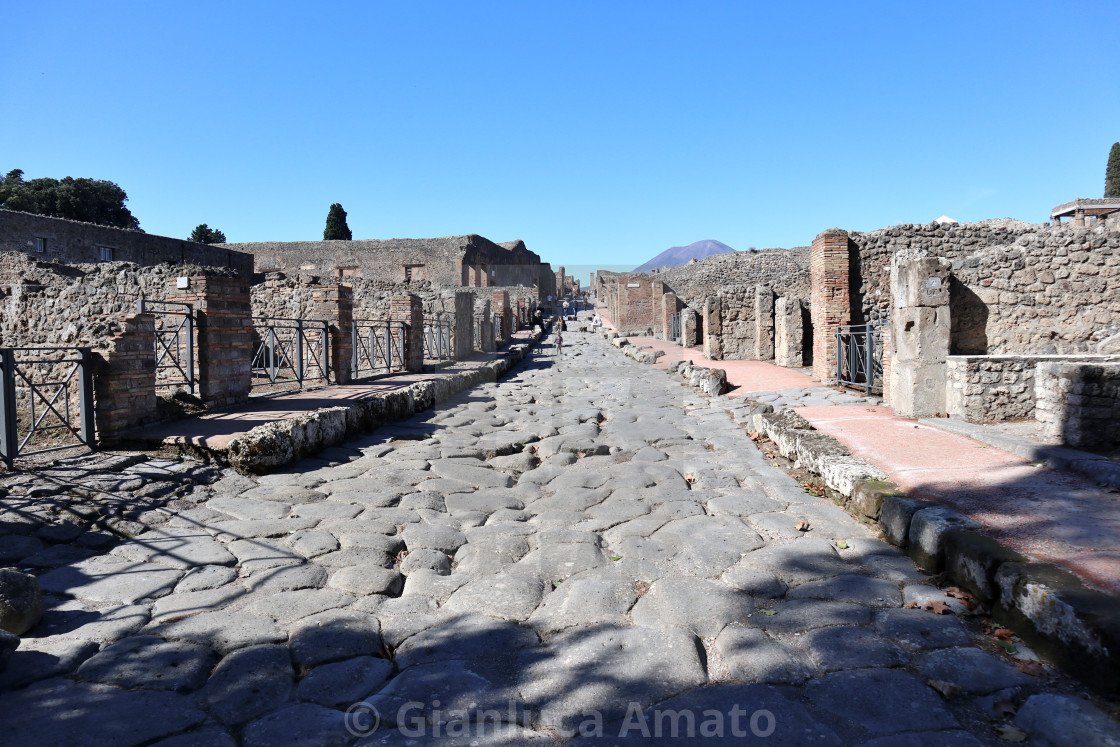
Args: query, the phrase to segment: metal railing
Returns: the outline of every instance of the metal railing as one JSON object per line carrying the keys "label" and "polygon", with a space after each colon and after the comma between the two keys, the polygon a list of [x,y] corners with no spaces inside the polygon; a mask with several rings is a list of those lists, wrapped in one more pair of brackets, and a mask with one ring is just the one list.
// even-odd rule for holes
{"label": "metal railing", "polygon": [[424,358],[430,360],[449,360],[453,358],[452,349],[453,325],[450,320],[437,318],[433,321],[424,325],[423,335],[424,347]]}
{"label": "metal railing", "polygon": [[91,350],[87,347],[21,347],[0,349],[0,458],[10,469],[17,457],[85,446],[92,450],[96,448]]}
{"label": "metal railing", "polygon": [[196,391],[194,371],[195,349],[193,308],[191,304],[178,302],[152,301],[141,298],[138,302],[138,313],[154,315],[159,322],[155,331],[156,387],[187,386],[192,394]]}
{"label": "metal railing", "polygon": [[352,326],[352,377],[356,379],[365,375],[405,370],[406,364],[404,356],[407,325],[401,321],[354,320]]}
{"label": "metal railing", "polygon": [[674,313],[670,315],[670,320],[669,341],[677,341],[681,340],[681,317],[680,313]]}
{"label": "metal railing", "polygon": [[839,385],[857,387],[865,390],[868,397],[875,393],[883,394],[883,350],[882,337],[887,325],[873,324],[838,326],[836,333],[837,377]]}
{"label": "metal railing", "polygon": [[259,340],[252,361],[252,386],[295,383],[302,388],[305,382],[314,381],[329,382],[329,332],[327,322],[318,320],[254,317],[254,330]]}

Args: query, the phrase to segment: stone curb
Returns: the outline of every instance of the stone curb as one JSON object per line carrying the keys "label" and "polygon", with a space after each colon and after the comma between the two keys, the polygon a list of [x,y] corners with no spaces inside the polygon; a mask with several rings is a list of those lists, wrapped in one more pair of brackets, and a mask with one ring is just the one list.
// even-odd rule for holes
{"label": "stone curb", "polygon": [[323,408],[285,420],[258,426],[228,442],[225,456],[230,466],[242,474],[262,474],[347,441],[360,434],[367,433],[385,424],[406,418],[423,411],[465,389],[487,382],[495,382],[524,358],[536,341],[535,337],[531,343],[511,345],[503,356],[476,369],[412,384],[402,389],[369,397],[352,405]]}
{"label": "stone curb", "polygon": [[178,448],[200,458],[230,466],[244,475],[263,474],[370,432],[383,425],[406,418],[423,411],[463,390],[483,383],[496,381],[525,358],[539,339],[535,336],[530,342],[510,345],[504,355],[473,370],[454,373],[438,378],[414,383],[400,389],[372,396],[352,404],[322,408],[290,418],[258,426],[230,440],[224,450],[209,449],[193,444],[177,444]]}

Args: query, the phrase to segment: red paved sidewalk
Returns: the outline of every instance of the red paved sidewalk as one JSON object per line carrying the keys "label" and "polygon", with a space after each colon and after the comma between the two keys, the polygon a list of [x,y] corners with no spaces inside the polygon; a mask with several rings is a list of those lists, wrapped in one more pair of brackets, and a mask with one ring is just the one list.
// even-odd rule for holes
{"label": "red paved sidewalk", "polygon": [[[1059,564],[1072,570],[1090,584],[1120,594],[1120,497],[1070,473],[1034,467],[1024,458],[981,443],[973,439],[896,416],[888,406],[803,406],[796,410],[821,431],[836,438],[856,455],[882,470],[907,493],[943,503],[983,524],[991,535],[1031,559]],[[632,344],[666,351],[657,364],[661,369],[674,360],[690,359],[698,365],[723,368],[734,390],[728,397],[795,387],[820,387],[821,382],[801,372],[760,361],[710,361],[698,351],[647,337],[631,337]]]}

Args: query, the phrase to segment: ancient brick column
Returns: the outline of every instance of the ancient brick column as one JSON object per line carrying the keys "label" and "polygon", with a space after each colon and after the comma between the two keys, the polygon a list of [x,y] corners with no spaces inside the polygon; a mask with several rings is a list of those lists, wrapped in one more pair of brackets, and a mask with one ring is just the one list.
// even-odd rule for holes
{"label": "ancient brick column", "polygon": [[803,329],[801,307],[799,299],[791,297],[779,297],[775,305],[775,361],[777,365],[789,367],[800,367],[804,365],[803,352]]}
{"label": "ancient brick column", "polygon": [[389,320],[397,322],[404,322],[406,326],[404,358],[406,371],[413,372],[419,372],[423,370],[424,351],[423,342],[424,317],[422,300],[415,294],[408,293],[391,296]]}
{"label": "ancient brick column", "polygon": [[661,307],[661,338],[668,341],[671,335],[672,315],[678,312],[678,300],[676,294],[670,291],[663,293]]}
{"label": "ancient brick column", "polygon": [[698,336],[698,317],[696,313],[693,309],[686,307],[681,312],[681,323],[682,345],[689,347],[699,344]]}
{"label": "ancient brick column", "polygon": [[664,323],[664,301],[665,287],[663,281],[655,280],[650,282],[648,324],[644,326],[651,329],[654,337],[666,335],[668,328]]}
{"label": "ancient brick column", "polygon": [[195,312],[198,351],[197,360],[199,396],[207,406],[222,406],[247,401],[251,385],[251,363],[254,350],[252,314],[248,281],[238,278],[211,276],[189,277],[187,288],[176,288],[167,295],[167,301],[192,303]]}
{"label": "ancient brick column", "polygon": [[891,264],[891,318],[892,358],[890,392],[891,406],[899,416],[917,418],[934,416],[946,410],[947,360],[950,338],[949,283],[950,262],[944,259],[920,256],[915,252],[904,250],[894,255]]}
{"label": "ancient brick column", "polygon": [[500,341],[508,341],[512,334],[512,315],[509,298],[508,291],[494,291],[492,297],[492,315],[495,328],[495,337]]}
{"label": "ancient brick column", "polygon": [[104,444],[114,442],[122,431],[155,421],[158,415],[155,387],[155,322],[152,314],[138,314],[114,320],[121,330],[109,339],[107,349],[94,352],[93,379],[95,414],[98,442]]}
{"label": "ancient brick column", "polygon": [[704,355],[712,360],[722,360],[722,342],[720,338],[722,333],[721,314],[721,300],[715,296],[709,296],[705,302],[703,312],[703,347]]}
{"label": "ancient brick column", "polygon": [[812,244],[810,255],[811,305],[811,316],[813,328],[813,375],[823,382],[831,385],[836,382],[836,331],[839,326],[848,325],[851,319],[851,309],[849,281],[849,244],[848,233],[841,229],[830,229],[816,236]]}
{"label": "ancient brick column", "polygon": [[770,287],[758,285],[755,289],[755,323],[756,327],[755,344],[755,358],[759,360],[770,360],[775,357],[774,352],[775,321],[774,310],[774,294]]}
{"label": "ancient brick column", "polygon": [[352,332],[353,324],[353,294],[350,286],[339,284],[327,284],[314,289],[312,293],[312,319],[327,321],[329,328],[330,348],[330,363],[335,383],[345,384],[351,381],[353,346]]}

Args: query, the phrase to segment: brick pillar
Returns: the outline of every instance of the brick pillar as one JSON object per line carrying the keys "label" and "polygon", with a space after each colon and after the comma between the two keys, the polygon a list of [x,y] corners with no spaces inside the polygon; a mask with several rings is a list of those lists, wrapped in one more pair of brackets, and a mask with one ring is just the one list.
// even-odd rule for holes
{"label": "brick pillar", "polygon": [[676,294],[670,291],[663,294],[662,299],[662,339],[669,340],[671,331],[671,316],[678,312],[678,300]]}
{"label": "brick pillar", "polygon": [[663,337],[666,335],[668,328],[664,323],[664,298],[665,290],[664,281],[656,280],[650,282],[650,310],[648,326],[652,329],[654,337]]}
{"label": "brick pillar", "polygon": [[251,365],[254,349],[252,315],[248,281],[238,278],[210,276],[196,276],[188,279],[190,285],[185,289],[176,288],[169,293],[166,300],[192,304],[196,313],[198,351],[197,359],[199,396],[207,406],[222,406],[247,401],[251,385]]}
{"label": "brick pillar", "polygon": [[415,294],[408,293],[391,296],[389,320],[399,322],[404,322],[406,326],[404,358],[407,372],[419,372],[423,370],[423,336],[424,318],[422,300]]}
{"label": "brick pillar", "polygon": [[891,264],[891,358],[890,403],[896,414],[905,417],[931,417],[946,411],[947,358],[950,338],[949,279],[950,262],[944,259],[916,256],[905,251],[894,254]]}
{"label": "brick pillar", "polygon": [[759,360],[772,360],[775,356],[774,346],[775,328],[774,303],[774,293],[770,287],[758,285],[755,289],[755,322],[756,326],[755,345],[755,358]]}
{"label": "brick pillar", "polygon": [[353,346],[352,334],[353,320],[353,294],[350,286],[338,284],[327,284],[315,288],[312,293],[312,319],[327,321],[329,326],[330,348],[330,363],[335,383],[342,384],[350,383],[351,377]]}
{"label": "brick pillar", "polygon": [[137,314],[113,320],[121,330],[108,340],[108,349],[94,352],[93,381],[97,437],[100,444],[112,443],[122,431],[155,421],[158,417],[155,389],[155,322],[152,314]]}
{"label": "brick pillar", "polygon": [[712,360],[722,360],[722,347],[721,300],[715,296],[709,296],[705,302],[703,312],[703,347],[704,355]]}
{"label": "brick pillar", "polygon": [[512,333],[512,315],[510,307],[508,291],[494,291],[492,297],[492,314],[496,339],[502,341],[508,341]]}
{"label": "brick pillar", "polygon": [[848,233],[841,229],[831,229],[818,235],[812,243],[810,257],[811,303],[811,316],[813,328],[813,375],[824,383],[832,384],[836,383],[836,331],[838,327],[849,324],[851,319],[851,311],[849,277],[849,244]]}
{"label": "brick pillar", "polygon": [[779,297],[775,305],[775,361],[777,365],[788,367],[800,367],[804,365],[803,350],[803,330],[801,306],[799,299],[792,297]]}

